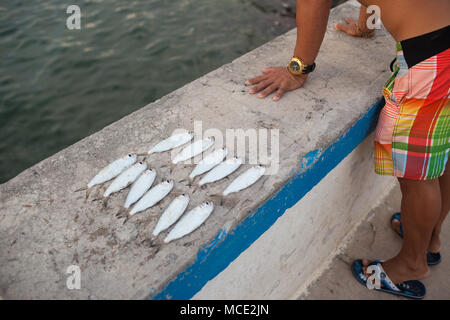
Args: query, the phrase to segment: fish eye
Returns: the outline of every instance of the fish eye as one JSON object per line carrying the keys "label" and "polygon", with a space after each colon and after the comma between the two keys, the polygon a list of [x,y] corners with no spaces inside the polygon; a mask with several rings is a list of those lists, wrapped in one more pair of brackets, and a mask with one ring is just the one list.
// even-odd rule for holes
{"label": "fish eye", "polygon": [[144,162],[139,162],[140,165],[144,164],[142,163]]}
{"label": "fish eye", "polygon": [[184,193],[180,195],[184,197],[186,195]]}
{"label": "fish eye", "polygon": [[232,159],[237,160],[238,158],[236,156]]}
{"label": "fish eye", "polygon": [[128,154],[128,157],[132,157],[132,154]]}

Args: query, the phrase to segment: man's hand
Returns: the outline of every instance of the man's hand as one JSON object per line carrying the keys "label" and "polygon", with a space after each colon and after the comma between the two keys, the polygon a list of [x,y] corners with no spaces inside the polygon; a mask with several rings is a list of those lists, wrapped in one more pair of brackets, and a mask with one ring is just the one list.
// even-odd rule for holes
{"label": "man's hand", "polygon": [[358,26],[358,22],[351,18],[345,18],[346,24],[340,24],[340,23],[333,25],[336,30],[342,31],[351,36],[358,37],[367,38],[371,38],[375,34],[375,30],[373,29],[371,30],[366,28],[362,29]]}
{"label": "man's hand", "polygon": [[252,94],[259,92],[258,98],[263,98],[275,91],[276,92],[273,98],[274,102],[275,101],[279,100],[284,93],[302,87],[306,80],[307,75],[303,75],[295,76],[288,71],[286,67],[270,67],[262,70],[263,75],[253,78],[245,82],[245,86],[256,85],[250,89],[249,93]]}

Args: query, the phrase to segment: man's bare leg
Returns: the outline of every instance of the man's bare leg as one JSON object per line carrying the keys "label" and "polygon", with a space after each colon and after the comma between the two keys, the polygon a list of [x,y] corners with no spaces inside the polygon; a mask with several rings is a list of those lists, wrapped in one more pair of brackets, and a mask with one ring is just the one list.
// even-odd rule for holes
{"label": "man's bare leg", "polygon": [[439,182],[441,194],[441,212],[437,223],[433,231],[431,240],[428,249],[429,252],[438,253],[441,249],[440,234],[443,223],[447,215],[450,210],[450,161],[448,161],[446,167],[444,174],[439,178]]}
{"label": "man's bare leg", "polygon": [[[446,167],[444,174],[439,178],[439,182],[441,194],[441,212],[438,220],[433,230],[432,236],[427,251],[434,253],[440,252],[441,248],[440,235],[442,225],[450,210],[450,161],[448,161]],[[393,228],[399,233],[400,231],[400,221],[396,219],[392,219],[392,224]]]}
{"label": "man's bare leg", "polygon": [[[409,280],[419,280],[428,276],[429,272],[426,259],[426,252],[429,246],[433,231],[439,219],[441,211],[441,196],[439,179],[421,181],[398,178],[402,194],[402,198],[401,209],[404,238],[401,250],[395,257],[383,262],[383,268],[394,283],[398,283]],[[363,260],[363,265],[368,266],[369,260]]]}

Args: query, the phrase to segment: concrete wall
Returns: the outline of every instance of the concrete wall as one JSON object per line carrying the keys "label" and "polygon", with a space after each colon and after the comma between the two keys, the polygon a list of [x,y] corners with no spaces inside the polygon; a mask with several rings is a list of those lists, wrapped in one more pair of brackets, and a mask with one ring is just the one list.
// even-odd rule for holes
{"label": "concrete wall", "polygon": [[290,208],[259,238],[224,270],[207,284],[195,295],[193,299],[294,299],[300,296],[314,279],[321,274],[344,244],[347,236],[353,232],[371,209],[393,189],[397,180],[376,175],[373,171],[373,134],[367,138],[317,184],[303,198]]}
{"label": "concrete wall", "polygon": [[[351,38],[333,30],[332,25],[347,16],[357,16],[358,8],[355,0],[333,9],[324,43],[317,61],[317,68],[303,88],[289,93],[278,102],[249,95],[243,84],[248,78],[259,74],[262,68],[272,65],[285,65],[291,56],[295,42],[295,29],[154,102],[32,167],[0,187],[0,295],[9,298],[109,299],[113,298],[140,299],[149,297],[157,299],[204,297],[290,298],[305,285],[333,254],[345,235],[369,210],[369,201],[375,201],[379,191],[389,187],[391,179],[374,178],[369,157],[370,141],[355,149],[373,130],[380,107],[381,88],[389,75],[389,64],[394,54],[394,42],[384,30],[377,31],[376,37],[370,40]],[[157,206],[138,215],[124,225],[114,214],[122,207],[127,191],[112,196],[105,211],[100,201],[92,201],[108,184],[95,189],[92,197],[85,201],[84,195],[73,191],[83,186],[107,163],[129,152],[143,152],[178,128],[193,130],[195,121],[201,121],[205,136],[211,128],[224,134],[227,129],[249,129],[274,128],[279,130],[279,171],[274,175],[267,176],[251,188],[225,198],[222,203],[212,196],[221,192],[228,182],[219,182],[202,189],[177,182],[173,192]],[[147,240],[162,211],[178,192],[191,195],[190,208],[204,201],[213,199],[216,204],[213,214],[198,230],[179,240],[165,245],[161,240],[166,233],[150,244]],[[146,161],[158,171],[157,182],[167,178],[179,181],[188,175],[193,166],[181,165],[169,170],[170,153],[151,155]],[[72,264],[81,268],[81,290],[69,290],[66,285],[67,269]],[[330,202],[317,198],[319,193],[335,200],[334,210],[329,210]],[[248,259],[259,256],[266,259],[252,259],[251,268],[241,269]],[[270,269],[272,265],[271,281],[263,285]],[[334,171],[335,167],[351,152],[350,157]],[[246,163],[231,179],[250,166]],[[333,183],[318,184],[324,177]],[[278,235],[285,234],[293,237],[291,241]],[[251,287],[256,280],[262,287]]]}

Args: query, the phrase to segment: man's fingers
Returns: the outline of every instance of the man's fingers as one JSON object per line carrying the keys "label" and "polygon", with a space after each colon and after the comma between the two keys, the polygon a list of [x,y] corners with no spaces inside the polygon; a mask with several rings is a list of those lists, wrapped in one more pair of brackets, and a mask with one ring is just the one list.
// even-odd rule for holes
{"label": "man's fingers", "polygon": [[354,19],[350,18],[345,18],[345,21],[349,24],[356,24],[356,21]]}
{"label": "man's fingers", "polygon": [[280,88],[279,88],[277,92],[275,94],[273,98],[274,102],[275,101],[279,100],[286,91],[284,89]]}
{"label": "man's fingers", "polygon": [[245,83],[246,86],[251,85],[257,84],[258,83],[262,81],[263,80],[267,79],[267,75],[263,75],[247,80]]}
{"label": "man's fingers", "polygon": [[345,24],[339,24],[339,23],[334,25],[335,29],[341,31],[348,33],[349,33],[351,29],[349,25]]}
{"label": "man's fingers", "polygon": [[252,94],[253,94],[262,90],[268,86],[272,83],[272,81],[264,80],[263,80],[251,89],[250,89],[249,93]]}
{"label": "man's fingers", "polygon": [[277,84],[273,83],[272,84],[265,88],[258,96],[258,98],[263,98],[265,97],[274,91],[277,90],[278,86]]}
{"label": "man's fingers", "polygon": [[276,70],[278,68],[272,67],[268,68],[266,68],[261,70],[262,73],[267,74],[272,72]]}

